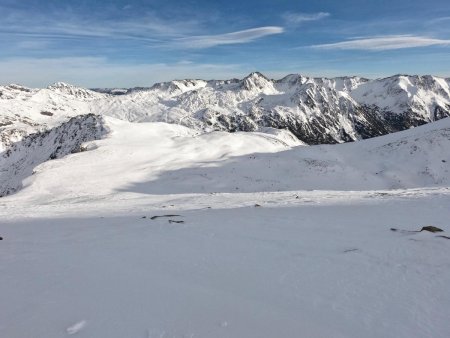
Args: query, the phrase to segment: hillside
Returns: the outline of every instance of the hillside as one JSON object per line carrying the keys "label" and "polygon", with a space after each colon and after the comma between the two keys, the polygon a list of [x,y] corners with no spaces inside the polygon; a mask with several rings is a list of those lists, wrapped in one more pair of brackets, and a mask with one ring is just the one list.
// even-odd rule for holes
{"label": "hillside", "polygon": [[78,198],[82,196],[117,196],[123,193],[158,194],[258,192],[302,190],[384,190],[426,187],[445,187],[450,185],[450,158],[447,150],[450,146],[450,118],[406,131],[362,141],[338,145],[302,146],[289,145],[278,137],[262,133],[233,133],[215,132],[202,134],[182,126],[159,123],[131,123],[109,118],[104,126],[111,131],[106,138],[84,145],[89,151],[44,163],[33,170],[34,175],[25,181],[26,189],[18,194],[17,198],[28,196],[37,201]]}

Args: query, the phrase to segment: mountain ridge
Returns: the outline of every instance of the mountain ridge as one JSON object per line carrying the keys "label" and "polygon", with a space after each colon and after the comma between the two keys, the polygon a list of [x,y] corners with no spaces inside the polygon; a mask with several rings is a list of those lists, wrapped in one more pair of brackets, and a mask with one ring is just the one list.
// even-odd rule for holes
{"label": "mountain ridge", "polygon": [[[383,135],[417,126],[450,116],[450,79],[428,75],[398,75],[372,80],[355,76],[344,76],[332,78],[309,77],[298,74],[290,74],[278,80],[273,80],[258,72],[254,72],[241,79],[217,80],[185,79],[158,83],[150,87],[102,89],[87,89],[59,82],[42,89],[32,89],[16,85],[0,86],[0,112],[14,114],[18,110],[29,118],[38,115],[38,120],[42,120],[38,111],[55,111],[54,117],[44,119],[46,124],[63,115],[72,116],[83,112],[114,117],[132,122],[165,122],[179,124],[202,131],[220,130],[229,132],[240,131],[258,131],[265,128],[286,129],[306,144],[343,143]],[[1,104],[7,101],[6,106]]]}

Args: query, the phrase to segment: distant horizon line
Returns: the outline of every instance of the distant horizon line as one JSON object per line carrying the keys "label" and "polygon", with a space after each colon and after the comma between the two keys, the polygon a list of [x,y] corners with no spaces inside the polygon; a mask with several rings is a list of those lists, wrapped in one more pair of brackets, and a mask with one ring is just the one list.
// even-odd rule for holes
{"label": "distant horizon line", "polygon": [[56,81],[51,83],[46,86],[42,87],[28,86],[13,82],[0,85],[4,87],[9,86],[17,86],[30,89],[47,89],[52,86],[59,85],[68,85],[70,86],[93,90],[100,89],[124,89],[147,88],[151,88],[159,84],[169,83],[179,81],[203,81],[207,82],[218,81],[231,81],[236,80],[240,81],[250,77],[254,74],[259,74],[266,79],[271,81],[278,82],[290,76],[298,76],[313,79],[326,79],[330,80],[348,78],[357,78],[370,81],[383,80],[391,78],[404,76],[409,77],[434,77],[446,80],[450,80],[450,76],[446,76],[427,74],[415,74],[399,73],[391,75],[371,78],[363,76],[355,75],[324,76],[317,76],[305,75],[301,73],[289,73],[278,79],[269,77],[258,71],[253,71],[241,78],[235,77],[219,79],[219,78],[208,79],[196,78],[176,78],[171,80],[156,82],[150,85],[120,86],[85,86],[77,85],[64,81]]}

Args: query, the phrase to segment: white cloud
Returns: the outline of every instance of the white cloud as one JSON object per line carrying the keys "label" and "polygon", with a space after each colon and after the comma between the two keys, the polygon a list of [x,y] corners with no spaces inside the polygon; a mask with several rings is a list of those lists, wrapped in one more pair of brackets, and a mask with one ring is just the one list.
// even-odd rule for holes
{"label": "white cloud", "polygon": [[249,72],[238,65],[230,64],[225,65],[217,64],[200,64],[184,60],[177,63],[169,64],[163,63],[119,64],[111,62],[104,58],[98,57],[64,57],[60,58],[46,58],[42,59],[24,58],[0,60],[0,85],[16,83],[31,87],[44,87],[54,82],[61,81],[85,87],[121,87],[150,86],[155,83],[177,79],[193,78],[212,79],[225,79],[244,76]]}
{"label": "white cloud", "polygon": [[220,45],[234,44],[238,44],[247,43],[260,38],[271,35],[284,33],[283,27],[271,26],[261,27],[228,33],[217,35],[212,35],[196,36],[181,38],[176,40],[176,44],[184,47],[191,48],[207,48]]}
{"label": "white cloud", "polygon": [[321,20],[330,16],[330,13],[326,12],[319,12],[317,13],[284,13],[282,16],[286,23],[290,25],[298,25],[305,22]]}
{"label": "white cloud", "polygon": [[[161,18],[156,13],[148,12],[140,17],[115,21],[110,18],[95,21],[92,17],[83,18],[72,16],[65,12],[59,12],[48,16],[38,15],[31,17],[26,14],[21,13],[0,21],[0,38],[5,37],[9,39],[22,40],[38,39],[45,41],[80,39],[96,39],[100,38],[107,41],[111,41],[120,39],[142,42],[147,46],[173,48],[205,48],[220,45],[246,43],[265,36],[282,33],[284,28],[273,26],[262,27],[215,35],[198,35],[203,31],[207,21],[202,19],[188,18],[181,20],[177,18]],[[24,26],[23,22],[30,22]]]}
{"label": "white cloud", "polygon": [[408,48],[423,47],[437,45],[450,45],[450,40],[437,39],[433,38],[409,35],[388,35],[386,36],[381,36],[361,38],[329,44],[314,45],[313,48],[324,49],[353,50],[364,50],[377,51],[401,49]]}

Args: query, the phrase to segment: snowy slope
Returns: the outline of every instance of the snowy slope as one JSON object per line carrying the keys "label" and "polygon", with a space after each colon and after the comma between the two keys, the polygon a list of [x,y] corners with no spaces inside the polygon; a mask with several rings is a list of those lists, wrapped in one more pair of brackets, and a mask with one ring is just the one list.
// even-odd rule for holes
{"label": "snowy slope", "polygon": [[[22,187],[22,180],[33,174],[34,167],[48,160],[59,158],[72,153],[79,152],[84,150],[83,143],[89,141],[101,138],[107,132],[103,125],[103,119],[96,115],[90,114],[72,117],[67,121],[56,127],[48,129],[43,129],[41,125],[38,131],[26,134],[21,129],[3,130],[2,135],[8,142],[4,144],[5,149],[0,155],[0,197],[14,192]],[[20,135],[20,139],[14,142],[14,138]]]}
{"label": "snowy slope", "polygon": [[[412,229],[430,223],[448,230],[450,197],[386,199],[369,198],[353,201],[352,205],[341,205],[328,202],[301,204],[287,208],[280,207],[273,195],[261,208],[249,207],[225,208],[234,195],[222,198],[223,209],[199,209],[192,203],[189,210],[180,210],[178,204],[170,210],[156,209],[148,205],[137,208],[129,205],[129,211],[118,216],[112,208],[89,216],[81,207],[75,216],[11,219],[2,215],[0,231],[4,239],[0,244],[1,287],[0,300],[0,336],[11,338],[34,337],[56,338],[74,336],[83,338],[164,337],[255,337],[328,337],[445,338],[449,336],[449,299],[448,295],[450,246],[447,240],[428,233],[405,235],[390,232],[390,226]],[[180,214],[170,219],[185,223],[169,223],[167,218],[149,220],[150,215]]]}
{"label": "snowy slope", "polygon": [[401,114],[410,110],[414,113],[419,114],[424,118],[439,119],[440,109],[448,109],[450,94],[450,88],[449,81],[443,78],[428,76],[416,76],[398,75],[389,78],[376,80],[371,82],[367,82],[359,86],[351,94],[354,99],[359,102],[368,105],[375,105],[386,111]]}
{"label": "snowy slope", "polygon": [[[326,146],[290,147],[276,137],[263,133],[202,133],[182,126],[162,123],[133,123],[105,117],[105,125],[110,131],[106,138],[85,143],[88,150],[43,163],[24,182],[24,189],[0,200],[0,313],[0,336],[10,338],[33,337],[58,338],[68,336],[106,338],[139,337],[330,337],[445,338],[449,336],[450,299],[448,294],[450,246],[448,240],[430,233],[402,233],[389,231],[391,227],[415,231],[426,225],[439,226],[448,237],[450,213],[449,166],[450,118],[402,132],[353,143]],[[366,191],[375,188],[401,187],[409,189]],[[360,191],[303,190],[308,189],[356,189]],[[152,219],[164,215],[180,215]]]}
{"label": "snowy slope", "polygon": [[[85,144],[85,148],[93,150],[68,156],[61,159],[49,161],[33,169],[35,173],[24,182],[26,189],[16,194],[18,198],[30,196],[34,199],[40,200],[64,198],[64,199],[77,198],[81,196],[90,196],[115,195],[129,184],[143,182],[167,172],[188,167],[214,167],[224,162],[231,157],[258,152],[274,152],[287,149],[300,143],[294,139],[289,140],[278,134],[273,135],[266,133],[234,133],[216,132],[204,134],[182,126],[162,123],[131,123],[107,117],[105,127],[111,132],[103,139]],[[194,180],[184,180],[184,184],[195,186]]]}
{"label": "snowy slope", "polygon": [[25,181],[26,188],[17,194],[17,198],[30,198],[37,201],[78,198],[84,196],[100,198],[121,193],[130,194],[138,193],[145,194],[286,191],[319,189],[328,190],[360,190],[413,188],[436,186],[445,187],[450,185],[450,159],[448,151],[450,144],[450,118],[402,132],[353,143],[290,148],[287,143],[263,133],[231,133],[216,132],[201,134],[185,127],[161,123],[131,123],[109,118],[106,127],[111,131],[107,138],[92,143],[93,150],[45,163],[34,169],[35,174]]}

